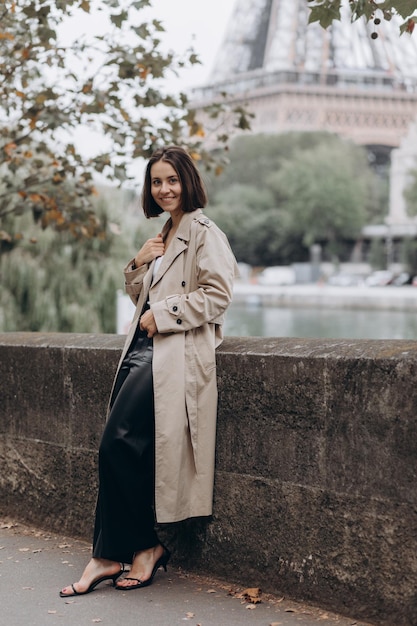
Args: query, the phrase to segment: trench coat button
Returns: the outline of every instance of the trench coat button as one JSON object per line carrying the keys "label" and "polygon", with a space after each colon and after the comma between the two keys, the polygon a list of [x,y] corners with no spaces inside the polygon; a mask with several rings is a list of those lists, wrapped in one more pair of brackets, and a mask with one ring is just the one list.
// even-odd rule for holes
{"label": "trench coat button", "polygon": [[177,306],[173,306],[173,311],[176,312],[178,311],[178,307]]}
{"label": "trench coat button", "polygon": [[181,319],[177,319],[176,322],[177,324],[181,324],[182,322],[182,320]]}
{"label": "trench coat button", "polygon": [[185,281],[182,281],[181,285],[183,286],[181,287],[185,287],[186,283]]}
{"label": "trench coat button", "polygon": [[209,224],[209,220],[207,219],[205,219],[204,222],[205,224]]}

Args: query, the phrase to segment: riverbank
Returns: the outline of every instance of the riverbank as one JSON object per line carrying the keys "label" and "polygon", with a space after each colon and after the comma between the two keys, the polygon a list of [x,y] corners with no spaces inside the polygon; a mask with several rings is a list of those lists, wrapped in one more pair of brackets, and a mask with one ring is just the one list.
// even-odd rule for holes
{"label": "riverbank", "polygon": [[417,311],[417,288],[412,286],[396,287],[392,286],[386,287],[369,287],[365,286],[343,287],[315,284],[266,286],[257,284],[246,283],[238,281],[234,287],[234,302],[238,303],[265,306],[306,306],[322,308],[359,309],[370,310],[374,309],[385,310]]}

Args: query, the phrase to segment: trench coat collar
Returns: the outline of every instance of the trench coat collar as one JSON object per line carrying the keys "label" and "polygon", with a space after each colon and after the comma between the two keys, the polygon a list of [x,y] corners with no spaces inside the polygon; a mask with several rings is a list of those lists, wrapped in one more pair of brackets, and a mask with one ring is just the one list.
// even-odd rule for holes
{"label": "trench coat collar", "polygon": [[[199,208],[191,212],[184,213],[182,217],[178,227],[173,242],[176,239],[180,239],[186,242],[188,242],[190,238],[190,225],[193,220],[197,219],[203,215],[203,211]],[[162,232],[164,238],[167,234],[172,224],[171,218],[169,218],[163,227]]]}
{"label": "trench coat collar", "polygon": [[[170,244],[166,253],[165,253],[160,266],[152,282],[151,289],[158,283],[177,256],[187,249],[190,238],[190,229],[192,221],[202,216],[203,212],[200,208],[193,211],[185,213],[182,217],[174,237]],[[169,218],[163,227],[162,232],[163,239],[166,236],[171,226],[171,218]]]}

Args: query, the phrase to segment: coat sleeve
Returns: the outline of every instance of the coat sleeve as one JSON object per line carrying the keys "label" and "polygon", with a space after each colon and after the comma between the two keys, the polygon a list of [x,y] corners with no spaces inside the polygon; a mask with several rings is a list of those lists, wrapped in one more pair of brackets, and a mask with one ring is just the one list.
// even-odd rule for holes
{"label": "coat sleeve", "polygon": [[142,288],[143,284],[143,280],[146,274],[148,269],[148,265],[142,266],[136,269],[132,269],[133,259],[126,265],[124,269],[125,283],[125,288],[126,292],[130,297],[133,303],[136,305],[138,301]]}
{"label": "coat sleeve", "polygon": [[151,307],[159,333],[184,332],[210,322],[215,323],[222,316],[232,300],[233,290],[233,282],[236,275],[237,264],[226,237],[212,222],[209,226],[200,225],[196,240],[196,250],[187,251],[195,263],[196,281],[196,288],[188,293],[169,295],[160,301],[151,303]]}

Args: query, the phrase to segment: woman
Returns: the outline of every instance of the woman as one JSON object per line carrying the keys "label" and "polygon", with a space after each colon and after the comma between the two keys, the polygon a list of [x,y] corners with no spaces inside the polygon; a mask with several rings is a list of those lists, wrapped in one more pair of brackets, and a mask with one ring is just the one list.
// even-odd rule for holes
{"label": "woman", "polygon": [[[147,164],[142,199],[144,213],[149,219],[167,211],[169,217],[160,234],[146,242],[125,269],[126,289],[137,308],[122,354],[111,395],[109,415],[99,451],[99,486],[92,557],[79,581],[60,591],[61,598],[88,593],[104,580],[112,580],[117,589],[126,591],[150,585],[158,568],[166,566],[170,556],[168,549],[160,543],[155,531],[155,523],[169,523],[212,513],[217,395],[215,349],[221,342],[224,314],[231,301],[236,262],[225,236],[201,211],[208,201],[201,177],[192,159],[182,148],[171,146],[156,151]],[[128,576],[116,581],[123,572],[123,562],[132,563]]]}

